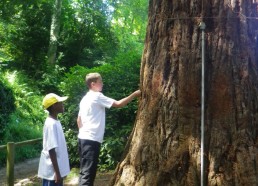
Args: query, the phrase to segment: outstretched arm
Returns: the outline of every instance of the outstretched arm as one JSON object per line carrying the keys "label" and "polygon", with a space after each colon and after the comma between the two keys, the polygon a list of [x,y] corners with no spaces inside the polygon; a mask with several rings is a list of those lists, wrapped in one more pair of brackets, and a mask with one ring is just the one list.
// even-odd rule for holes
{"label": "outstretched arm", "polygon": [[118,101],[114,101],[113,105],[111,106],[114,107],[119,108],[124,106],[128,104],[130,102],[136,97],[139,97],[141,95],[141,91],[139,90],[138,90],[134,92],[128,96]]}

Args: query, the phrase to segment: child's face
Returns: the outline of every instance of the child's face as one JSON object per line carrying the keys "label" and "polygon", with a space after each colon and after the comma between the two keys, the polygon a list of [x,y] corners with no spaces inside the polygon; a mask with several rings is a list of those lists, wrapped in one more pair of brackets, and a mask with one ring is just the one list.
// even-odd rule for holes
{"label": "child's face", "polygon": [[64,109],[63,102],[58,102],[53,105],[56,112],[59,113],[63,113],[64,111]]}
{"label": "child's face", "polygon": [[102,91],[103,85],[102,79],[97,79],[96,82],[92,82],[92,88],[93,90],[98,92]]}

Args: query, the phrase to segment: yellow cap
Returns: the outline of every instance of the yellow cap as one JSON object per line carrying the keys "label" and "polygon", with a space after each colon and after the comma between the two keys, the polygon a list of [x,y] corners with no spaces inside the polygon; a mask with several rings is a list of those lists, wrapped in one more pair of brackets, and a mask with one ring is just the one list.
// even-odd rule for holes
{"label": "yellow cap", "polygon": [[61,97],[53,93],[50,93],[46,95],[43,99],[42,106],[43,104],[44,109],[46,109],[53,105],[54,104],[58,102],[62,102],[66,100],[67,100],[68,97],[67,96],[63,97]]}

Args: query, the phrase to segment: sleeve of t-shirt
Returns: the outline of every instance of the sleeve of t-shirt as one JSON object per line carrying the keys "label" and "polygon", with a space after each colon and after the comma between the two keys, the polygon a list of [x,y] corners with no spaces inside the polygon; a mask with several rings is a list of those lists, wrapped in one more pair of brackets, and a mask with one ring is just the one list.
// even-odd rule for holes
{"label": "sleeve of t-shirt", "polygon": [[79,107],[78,117],[81,116],[81,109]]}
{"label": "sleeve of t-shirt", "polygon": [[103,107],[110,108],[114,102],[115,100],[106,96],[105,96],[101,93],[98,98],[98,100],[99,104],[103,106]]}
{"label": "sleeve of t-shirt", "polygon": [[57,136],[57,126],[54,124],[50,124],[52,125],[48,125],[46,129],[46,150],[48,151],[54,148],[58,147]]}

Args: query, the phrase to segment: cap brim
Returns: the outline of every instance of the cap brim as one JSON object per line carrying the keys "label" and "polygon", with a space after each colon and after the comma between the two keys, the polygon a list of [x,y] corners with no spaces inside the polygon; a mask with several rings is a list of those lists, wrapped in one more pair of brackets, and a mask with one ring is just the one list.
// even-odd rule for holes
{"label": "cap brim", "polygon": [[68,96],[63,96],[65,97],[59,97],[58,102],[62,102],[68,99]]}

